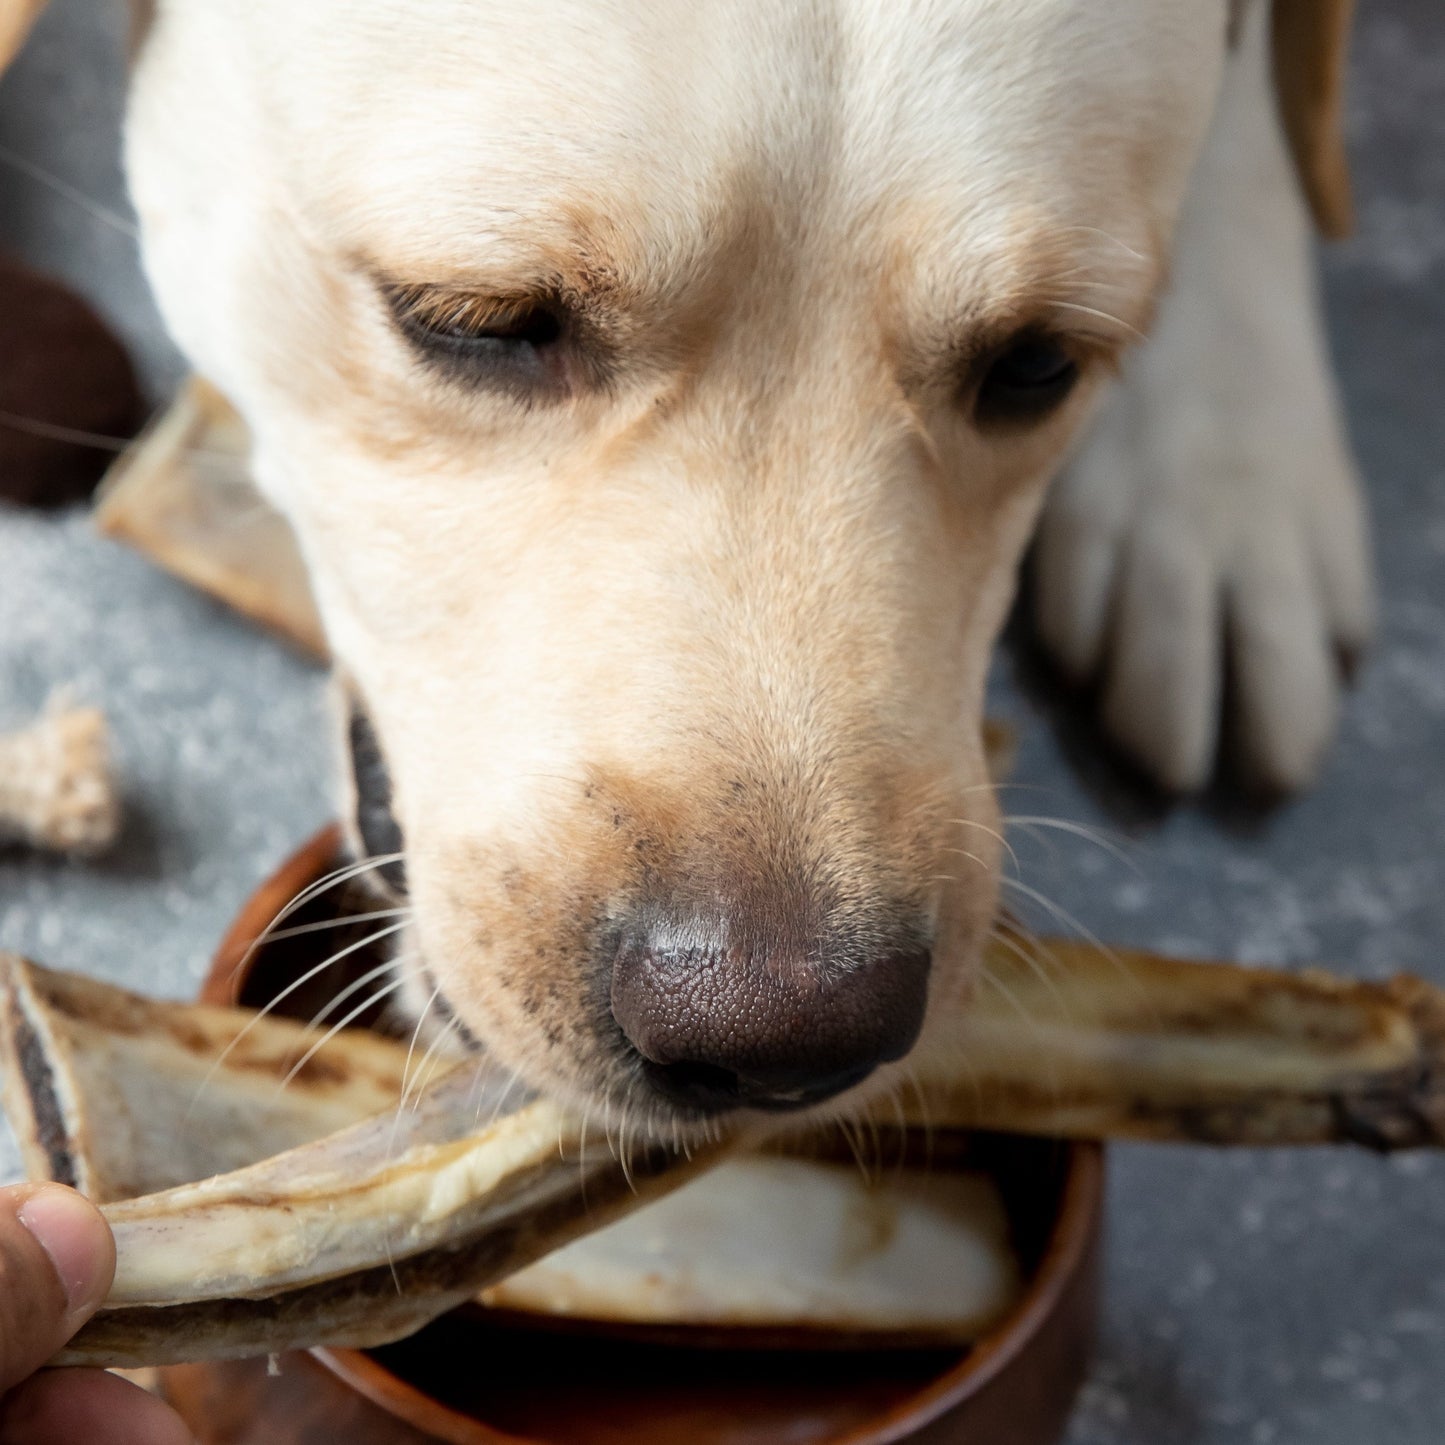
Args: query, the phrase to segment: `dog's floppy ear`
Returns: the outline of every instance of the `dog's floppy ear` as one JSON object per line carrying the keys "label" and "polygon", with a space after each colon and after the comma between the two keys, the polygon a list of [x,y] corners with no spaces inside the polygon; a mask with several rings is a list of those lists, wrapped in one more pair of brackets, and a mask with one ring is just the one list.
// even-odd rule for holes
{"label": "dog's floppy ear", "polygon": [[1343,93],[1350,27],[1355,0],[1272,0],[1272,57],[1275,88],[1282,121],[1299,177],[1320,232],[1334,239],[1350,231],[1353,217],[1349,171],[1343,136]]}
{"label": "dog's floppy ear", "polygon": [[0,74],[6,69],[23,44],[34,22],[45,7],[47,0],[0,0]]}

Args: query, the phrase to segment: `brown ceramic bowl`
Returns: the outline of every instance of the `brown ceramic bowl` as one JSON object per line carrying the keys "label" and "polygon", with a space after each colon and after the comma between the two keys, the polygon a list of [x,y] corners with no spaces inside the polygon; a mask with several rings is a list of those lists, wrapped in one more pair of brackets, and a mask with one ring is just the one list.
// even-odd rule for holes
{"label": "brown ceramic bowl", "polygon": [[[282,1445],[286,1442],[410,1445],[436,1440],[468,1445],[872,1445],[906,1441],[938,1445],[1053,1445],[1061,1435],[1090,1355],[1097,1307],[1103,1154],[1098,1146],[983,1135],[969,1150],[1000,1182],[1029,1284],[1016,1309],[968,1351],[814,1347],[802,1336],[787,1350],[716,1332],[548,1329],[477,1309],[454,1311],[405,1342],[369,1351],[321,1350],[285,1357],[277,1374],[263,1361],[175,1367],[163,1372],[165,1389],[205,1445]],[[317,934],[296,936],[252,951],[253,942],[297,893],[338,865],[339,835],[329,828],[310,841],[252,896],[225,939],[201,994],[206,1001],[262,1004],[317,958]],[[335,990],[340,977],[323,977],[284,1001],[304,1017]],[[348,906],[333,890],[294,914],[287,923],[341,916]],[[327,930],[332,950],[347,940],[341,930]]]}

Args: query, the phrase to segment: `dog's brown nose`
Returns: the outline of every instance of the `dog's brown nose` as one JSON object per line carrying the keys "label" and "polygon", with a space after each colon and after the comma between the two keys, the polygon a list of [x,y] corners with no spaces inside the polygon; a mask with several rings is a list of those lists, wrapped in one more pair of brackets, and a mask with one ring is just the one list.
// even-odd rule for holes
{"label": "dog's brown nose", "polygon": [[768,1110],[798,1109],[839,1093],[862,1080],[879,1064],[904,1056],[917,1038],[925,1013],[930,954],[914,944],[872,952],[861,961],[845,957],[858,949],[809,949],[725,944],[713,928],[663,926],[623,941],[612,968],[611,1001],[613,1016],[641,1058],[650,1083],[669,1100],[684,1107],[709,1112],[745,1107]]}

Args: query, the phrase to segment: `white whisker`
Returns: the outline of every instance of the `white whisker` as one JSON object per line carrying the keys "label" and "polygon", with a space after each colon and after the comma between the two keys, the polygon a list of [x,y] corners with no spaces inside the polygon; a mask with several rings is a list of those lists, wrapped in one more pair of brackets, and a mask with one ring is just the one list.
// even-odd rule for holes
{"label": "white whisker", "polygon": [[1056,922],[1075,933],[1116,966],[1124,977],[1132,982],[1137,983],[1118,953],[1098,939],[1096,935],[1070,913],[1038,891],[1016,879],[1004,877],[1001,881],[1003,886],[1043,908]]}
{"label": "white whisker", "polygon": [[403,922],[378,931],[340,950],[300,975],[274,996],[248,1020],[217,1056],[199,1083],[186,1118],[231,1053],[261,1020],[277,1008],[279,1004],[309,981],[343,958],[407,926]]}
{"label": "white whisker", "polygon": [[1061,234],[1077,233],[1097,236],[1120,249],[1133,259],[1145,265],[1153,265],[1148,257],[1115,235],[1098,227],[1084,224],[1072,224],[1054,228]]}
{"label": "white whisker", "polygon": [[301,907],[318,896],[364,872],[402,859],[402,853],[380,855],[343,865],[331,871],[298,892],[275,916],[267,926],[250,944],[231,970],[232,977],[244,970],[256,952],[270,940],[277,926]]}
{"label": "white whisker", "polygon": [[[387,1155],[388,1163],[394,1158],[407,1095],[413,1057],[420,1034],[429,1013],[441,991],[439,985],[426,1001],[418,1016],[411,1034],[402,1072],[401,1087],[388,1144]],[[394,1282],[400,1293],[400,1284],[392,1257],[390,1232],[386,1235],[387,1258]]]}
{"label": "white whisker", "polygon": [[44,186],[53,193],[70,202],[104,224],[133,240],[138,240],[140,235],[139,227],[129,219],[99,203],[79,189],[4,145],[0,145],[0,162]]}
{"label": "white whisker", "polygon": [[1115,842],[1103,831],[1075,821],[1053,817],[1033,815],[1008,815],[1003,820],[1007,827],[1018,827],[1027,830],[1052,830],[1075,836],[1093,844],[1108,853],[1136,873],[1142,875],[1142,871],[1137,862],[1120,844]]}
{"label": "white whisker", "polygon": [[[413,1114],[419,1109],[426,1087],[434,1071],[434,1062],[450,1042],[459,1035],[459,1023],[455,1018],[449,1018],[429,1044],[417,1066],[410,1090],[410,1103]],[[407,1102],[404,1095],[403,1103]]]}
{"label": "white whisker", "polygon": [[[987,873],[991,872],[991,866],[984,860],[968,850],[954,847],[944,847],[939,850],[945,853],[956,854],[966,859]],[[945,881],[957,881],[952,878],[944,875]]]}
{"label": "white whisker", "polygon": [[312,1016],[305,1026],[308,1031],[315,1029],[340,1005],[346,1000],[382,976],[397,969],[403,961],[401,958],[390,958],[361,975],[340,990]]}
{"label": "white whisker", "polygon": [[[982,980],[992,985],[1006,1000],[1032,1032],[1036,1040],[1043,1041],[1043,1031],[1038,1021],[1021,1002],[1016,994],[1005,985],[998,977],[985,967],[979,971]],[[1048,1082],[1056,1098],[1060,1091],[1060,1085],[1057,1060],[1053,1060],[1049,1070],[1051,1076]],[[1040,1052],[1043,1057],[1048,1058],[1048,1051],[1042,1048]]]}
{"label": "white whisker", "polygon": [[331,929],[350,924],[357,924],[410,915],[411,907],[400,907],[340,916],[275,931],[268,934],[265,941],[269,943]]}
{"label": "white whisker", "polygon": [[[437,1070],[452,1058],[447,1047],[461,1035],[460,1022],[454,1019],[448,1021],[435,1043],[440,1046],[429,1049],[418,1070],[418,1081],[413,1104],[413,1111],[419,1108],[422,1097],[436,1076]],[[474,1074],[473,1087],[479,1090],[483,1074],[480,1064]],[[479,1095],[477,1109],[479,1113],[481,1100]]]}
{"label": "white whisker", "polygon": [[1135,340],[1144,340],[1144,333],[1131,323],[1104,310],[1068,300],[1054,299],[1051,304],[1062,309],[1070,310],[1093,317],[1121,330]]}
{"label": "white whisker", "polygon": [[280,1082],[276,1092],[280,1094],[315,1055],[338,1033],[342,1031],[369,1008],[402,986],[406,980],[398,978],[364,1000],[335,1024],[313,1045],[301,1057]]}
{"label": "white whisker", "polygon": [[1037,1021],[1013,991],[994,973],[985,966],[979,972],[981,981],[993,986],[1005,999],[1020,1017],[1030,1028],[1038,1039],[1042,1037],[1042,1031]]}
{"label": "white whisker", "polygon": [[401,1091],[397,1111],[399,1119],[404,1102],[408,1095],[411,1070],[417,1044],[426,1020],[441,993],[441,986],[438,984],[428,997],[419,1013],[414,1027],[411,1033],[406,1056],[403,1065]]}
{"label": "white whisker", "polygon": [[835,1118],[836,1126],[846,1142],[865,1181],[870,1177],[859,1140],[855,1135],[852,1128],[850,1119],[840,1113]]}
{"label": "white whisker", "polygon": [[578,1170],[580,1196],[584,1213],[588,1210],[586,1187],[587,1179],[587,1166],[586,1155],[588,1126],[592,1107],[592,1100],[589,1096],[583,1110],[579,1128]]}
{"label": "white whisker", "polygon": [[1055,980],[1044,967],[1042,961],[1026,949],[1021,942],[1007,931],[995,928],[990,931],[990,938],[1004,948],[1028,967],[1053,997],[1065,1017],[1069,1016],[1072,1011]]}
{"label": "white whisker", "polygon": [[1017,856],[1004,834],[997,830],[976,820],[963,818],[955,818],[948,820],[955,825],[972,827],[983,832],[997,841],[1002,849],[1008,854],[1015,868],[1019,868],[1020,864]]}
{"label": "white whisker", "polygon": [[518,1070],[512,1069],[510,1073],[510,1078],[494,1106],[487,1127],[489,1128],[501,1118],[513,1090],[522,1078]]}
{"label": "white whisker", "polygon": [[[912,1092],[915,1098],[924,1138],[924,1169],[932,1171],[935,1151],[935,1130],[927,1094],[920,1083],[915,1066],[905,1063],[902,1068],[902,1081]],[[976,1098],[981,1100],[982,1092],[976,1068],[969,1059],[964,1058],[959,1062],[968,1076]]]}
{"label": "white whisker", "polygon": [[[123,452],[133,444],[134,439],[106,434],[49,422],[0,408],[0,427],[46,439],[115,454]],[[201,466],[212,465],[234,471],[238,464],[237,457],[197,447],[185,447],[182,452],[188,462]],[[255,517],[266,514],[270,508],[259,503],[254,510]],[[239,525],[243,518],[228,518],[228,524]]]}

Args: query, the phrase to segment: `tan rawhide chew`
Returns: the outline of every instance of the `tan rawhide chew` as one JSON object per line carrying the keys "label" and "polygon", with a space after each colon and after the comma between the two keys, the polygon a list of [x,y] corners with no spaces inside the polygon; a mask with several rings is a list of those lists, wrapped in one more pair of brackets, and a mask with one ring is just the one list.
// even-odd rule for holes
{"label": "tan rawhide chew", "polygon": [[[425,1091],[418,1101],[231,1173],[105,1206],[116,1232],[120,1262],[113,1299],[63,1356],[69,1362],[133,1364],[250,1354],[314,1343],[372,1343],[399,1336],[555,1248],[690,1177],[719,1154],[687,1160],[661,1148],[639,1148],[630,1159],[632,1180],[599,1142],[583,1154],[576,1124],[540,1100],[483,1129],[492,1104],[466,1068]],[[1288,975],[1050,943],[1036,959],[1007,940],[987,960],[986,976],[947,1049],[917,1063],[917,1085],[878,1105],[877,1120],[1047,1133],[1256,1144],[1355,1142],[1378,1148],[1437,1146],[1445,1139],[1445,994],[1413,979],[1354,984],[1317,973]],[[266,1019],[250,1060],[239,1045],[198,1091],[200,1057],[252,1023],[250,1010],[150,1004],[103,985],[68,979],[5,956],[2,1007],[8,1108],[33,1172],[48,1176],[50,1161],[72,1159],[75,1178],[159,1180],[207,1157],[218,1121],[252,1105],[256,1058],[277,1071],[311,1037],[297,1025]],[[287,1117],[291,1137],[353,1108],[360,1114],[405,1067],[405,1049],[352,1032],[327,1045],[335,1084],[300,1092]],[[143,1099],[159,1118],[192,1115],[194,1129],[122,1131],[129,1100]],[[105,1070],[75,1062],[104,1039]],[[366,1062],[339,1067],[353,1050]]]}
{"label": "tan rawhide chew", "polygon": [[910,1118],[963,1127],[1077,1138],[1120,1138],[1236,1145],[1360,1144],[1379,1151],[1445,1145],[1445,992],[1403,974],[1386,982],[1349,981],[1315,969],[1295,974],[1216,963],[1183,962],[1145,953],[1057,941],[1033,943],[1004,934],[989,953],[975,998],[940,1051],[915,1063],[920,1087],[916,1101],[902,1100]]}
{"label": "tan rawhide chew", "polygon": [[[989,1179],[954,1171],[866,1180],[848,1164],[809,1159],[743,1158],[726,1168],[704,1191],[682,1190],[664,1214],[622,1222],[622,1235],[606,1228],[499,1282],[485,1301],[513,1310],[647,1323],[666,1321],[820,1330],[870,1337],[880,1346],[958,1344],[972,1339],[1011,1304],[1019,1284],[996,1187]],[[140,998],[90,979],[58,974],[0,955],[0,1035],[10,1072],[8,1088],[29,1174],[72,1182],[97,1201],[113,1202],[242,1166],[391,1106],[402,1092],[407,1050],[367,1031],[345,1031],[318,1050],[283,1091],[276,1086],[316,1042],[305,1028],[238,1009],[193,1007]],[[233,1214],[223,1210],[207,1239],[193,1234],[187,1246],[207,1261],[203,1282],[187,1255],[173,1258],[178,1277],[149,1279],[152,1291],[245,1287],[217,1279],[236,1233]],[[808,1201],[792,1232],[759,1244],[754,1215],[793,1193]],[[478,1087],[467,1095],[472,1120],[490,1118],[498,1102]],[[420,1123],[407,1108],[397,1138],[416,1145]],[[393,1190],[367,1196],[377,1208],[406,1210]],[[437,1070],[417,1057],[412,1072],[422,1082]],[[558,1143],[552,1130],[543,1141],[550,1160]],[[262,1243],[241,1231],[248,1256]],[[592,1153],[606,1149],[594,1130]],[[311,1182],[323,1167],[313,1155]]]}
{"label": "tan rawhide chew", "polygon": [[96,504],[95,521],[101,533],[133,546],[168,571],[224,601],[244,615],[279,634],[313,657],[326,658],[328,648],[302,560],[289,524],[259,495],[246,468],[251,441],[244,422],[217,390],[199,377],[186,382],[173,401],[112,465]]}
{"label": "tan rawhide chew", "polygon": [[90,978],[41,968],[0,952],[0,1054],[6,1101],[29,1177],[60,1180],[105,1204],[233,1170],[345,1127],[393,1105],[401,1092],[406,1053],[393,1041],[361,1029],[340,1034],[299,1068],[283,1090],[278,1084],[316,1040],[292,1020],[257,1016],[253,1011],[150,999]]}
{"label": "tan rawhide chew", "polygon": [[[108,1304],[56,1362],[132,1365],[251,1355],[316,1343],[367,1344],[397,1338],[618,1213],[686,1181],[710,1157],[641,1146],[623,1167],[598,1140],[584,1152],[575,1125],[547,1102],[534,1102],[485,1127],[497,1102],[467,1069],[398,1107],[408,1050],[357,1030],[337,1037],[288,1086],[303,1085],[289,1102],[277,1086],[315,1039],[296,1023],[258,1018],[252,1010],[158,1003],[0,954],[0,1013],[6,1104],[31,1176],[89,1184],[103,1200],[117,1240],[118,1269]],[[271,1157],[172,1189],[163,1183],[259,1152]],[[320,1134],[350,1116],[364,1121],[278,1154],[276,1142]],[[112,1192],[124,1180],[157,1191],[118,1202]],[[267,1148],[257,1142],[265,1118],[278,1131]]]}
{"label": "tan rawhide chew", "polygon": [[319,1343],[367,1345],[398,1338],[576,1237],[686,1181],[713,1156],[697,1150],[690,1160],[657,1146],[638,1147],[625,1167],[598,1143],[584,1152],[573,1122],[541,1100],[480,1129],[473,1080],[455,1072],[417,1102],[239,1171],[105,1208],[117,1241],[118,1271],[108,1303],[55,1362],[133,1365],[252,1355]]}
{"label": "tan rawhide chew", "polygon": [[0,844],[19,844],[38,849],[88,856],[102,852],[114,841],[120,822],[119,797],[111,771],[107,722],[99,709],[54,703],[35,722],[23,730],[0,737]]}

